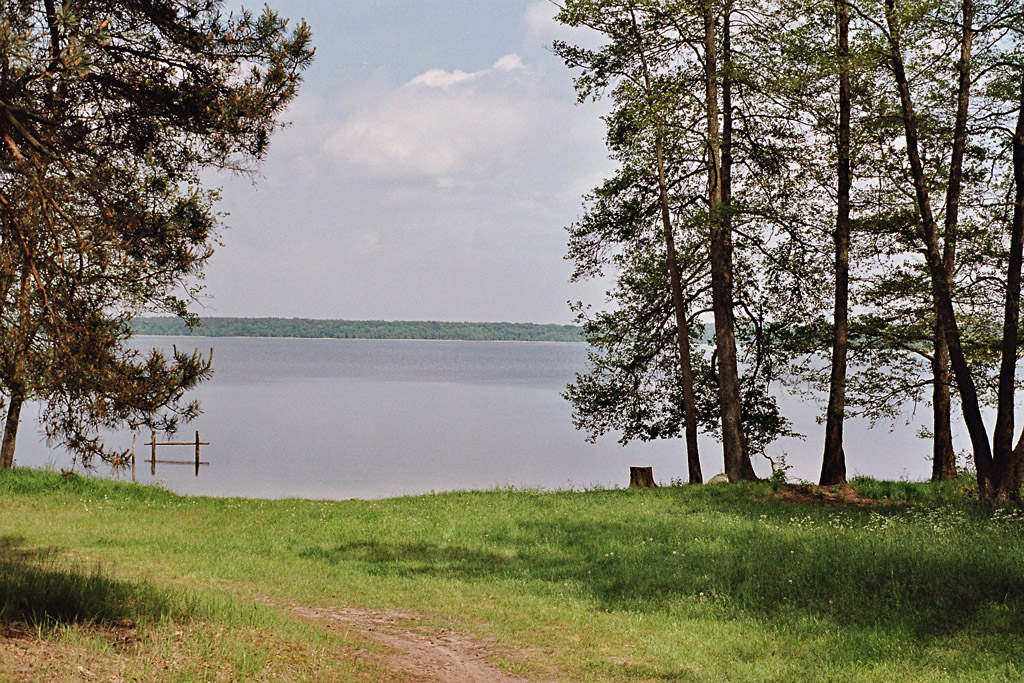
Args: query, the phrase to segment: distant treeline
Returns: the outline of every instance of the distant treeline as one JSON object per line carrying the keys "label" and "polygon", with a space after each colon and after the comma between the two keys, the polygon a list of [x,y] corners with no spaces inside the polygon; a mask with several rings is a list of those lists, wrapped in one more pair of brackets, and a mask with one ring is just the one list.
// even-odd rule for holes
{"label": "distant treeline", "polygon": [[131,326],[135,334],[169,336],[332,338],[343,339],[410,339],[435,340],[584,342],[581,329],[572,325],[517,323],[414,321],[373,321],[216,317],[203,318],[199,327],[189,330],[178,317],[153,317],[136,319]]}

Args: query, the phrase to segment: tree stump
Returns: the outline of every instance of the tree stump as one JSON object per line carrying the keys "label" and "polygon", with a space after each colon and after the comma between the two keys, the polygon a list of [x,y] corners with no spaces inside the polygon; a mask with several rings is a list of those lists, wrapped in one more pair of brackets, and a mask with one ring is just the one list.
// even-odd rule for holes
{"label": "tree stump", "polygon": [[658,486],[654,480],[652,467],[630,467],[630,480],[629,489],[640,488],[655,488]]}

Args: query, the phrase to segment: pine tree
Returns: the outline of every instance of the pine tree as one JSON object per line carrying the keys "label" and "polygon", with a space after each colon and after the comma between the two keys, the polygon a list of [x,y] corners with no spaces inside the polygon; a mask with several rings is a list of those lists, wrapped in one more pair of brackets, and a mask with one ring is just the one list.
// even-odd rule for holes
{"label": "pine tree", "polygon": [[251,171],[262,158],[284,107],[296,96],[301,72],[312,60],[309,28],[302,22],[292,29],[275,12],[223,14],[219,0],[45,1],[4,1],[0,35],[0,338],[0,388],[7,399],[7,417],[0,466],[11,467],[20,406],[28,399],[45,403],[42,421],[52,442],[66,446],[87,464],[95,455],[117,463],[119,454],[108,451],[97,436],[99,429],[121,425],[173,429],[179,419],[195,416],[198,407],[184,399],[185,392],[210,374],[209,359],[196,354],[139,354],[126,345],[133,316],[146,311],[170,312],[190,320],[187,305],[217,238],[216,193],[205,189],[199,174],[209,168]]}

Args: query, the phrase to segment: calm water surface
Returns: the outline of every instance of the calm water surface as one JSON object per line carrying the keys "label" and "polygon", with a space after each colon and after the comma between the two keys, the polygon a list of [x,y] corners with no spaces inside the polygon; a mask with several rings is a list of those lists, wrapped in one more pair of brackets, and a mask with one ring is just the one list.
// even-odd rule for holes
{"label": "calm water surface", "polygon": [[[548,343],[292,339],[139,337],[138,347],[214,348],[215,377],[195,392],[204,413],[174,438],[189,441],[197,428],[206,442],[202,458],[211,462],[196,479],[193,468],[159,465],[155,479],[142,461],[149,449],[139,446],[139,481],[155,481],[177,492],[226,496],[330,498],[378,497],[458,489],[483,489],[501,486],[556,488],[626,485],[629,465],[651,465],[659,482],[686,478],[684,446],[681,440],[620,446],[612,435],[590,445],[571,425],[571,408],[559,394],[585,364],[587,347],[582,344]],[[930,444],[916,437],[917,426],[872,430],[854,420],[847,426],[847,452],[851,472],[891,478],[927,478]],[[771,455],[786,453],[793,478],[816,479],[820,467],[821,429],[814,420],[821,408],[784,395],[783,408],[807,440],[785,439],[772,446]],[[18,465],[68,467],[68,455],[45,448],[34,422],[38,408],[26,407],[16,457]],[[706,438],[702,442],[702,464],[706,479],[722,470],[720,446]],[[190,448],[164,448],[158,457],[173,459],[194,457]],[[111,435],[111,446],[130,447],[131,433]],[[760,475],[770,473],[766,459],[753,462]],[[921,408],[920,422],[927,420],[927,409]]]}

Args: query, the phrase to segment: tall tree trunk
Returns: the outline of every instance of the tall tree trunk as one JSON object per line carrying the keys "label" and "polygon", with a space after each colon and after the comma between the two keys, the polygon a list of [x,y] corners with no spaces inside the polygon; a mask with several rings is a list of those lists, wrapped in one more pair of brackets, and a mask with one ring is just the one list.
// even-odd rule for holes
{"label": "tall tree trunk", "polygon": [[7,381],[9,390],[7,415],[5,419],[3,437],[0,443],[0,469],[9,469],[13,466],[20,415],[25,396],[25,359],[29,346],[29,331],[32,327],[31,316],[31,303],[32,291],[28,265],[27,261],[22,264],[20,279],[20,287],[18,303],[18,327],[13,331],[16,342],[12,345],[13,355],[7,368]]}
{"label": "tall tree trunk", "polygon": [[17,435],[20,419],[20,414],[24,399],[24,393],[20,386],[12,388],[8,401],[8,409],[4,427],[2,442],[0,446],[0,469],[9,469],[13,467]]}
{"label": "tall tree trunk", "polygon": [[725,463],[725,473],[731,482],[751,478],[743,465],[744,460],[751,462],[744,451],[739,396],[739,375],[736,359],[735,321],[732,306],[732,235],[723,200],[722,145],[718,127],[718,41],[716,35],[716,18],[713,0],[707,0],[703,7],[705,26],[705,101],[708,130],[708,207],[711,220],[711,273],[712,305],[715,315],[715,338],[718,356],[719,407],[722,413],[722,446]]}
{"label": "tall tree trunk", "polygon": [[657,137],[656,146],[659,188],[664,236],[667,253],[671,291],[677,326],[677,334],[681,384],[683,393],[685,429],[689,483],[694,484],[704,483],[699,457],[695,392],[691,356],[689,323],[687,317],[687,307],[683,296],[680,273],[676,253],[670,215],[668,190],[664,167],[662,138],[659,132]]}
{"label": "tall tree trunk", "polygon": [[[669,272],[671,293],[677,328],[677,342],[684,409],[684,427],[687,452],[688,478],[690,484],[704,483],[699,456],[696,404],[690,342],[690,330],[674,239],[667,179],[664,157],[664,138],[660,125],[656,135],[656,156],[660,211]],[[643,39],[632,5],[630,5],[630,15],[637,42],[637,47],[643,70],[645,88],[648,98],[653,98],[653,87]]]}
{"label": "tall tree trunk", "polygon": [[720,139],[718,127],[718,83],[716,21],[713,5],[710,1],[704,7],[706,76],[706,104],[709,169],[708,195],[711,222],[710,255],[712,282],[712,305],[715,322],[719,372],[719,390],[725,471],[730,481],[756,480],[742,429],[742,415],[735,331],[733,296],[732,229],[729,205],[731,190],[731,141],[732,127],[730,63],[729,24],[730,7],[725,8],[723,31],[723,52],[725,77],[723,81],[723,132]]}
{"label": "tall tree trunk", "polygon": [[[937,231],[928,188],[920,155],[917,122],[902,56],[896,13],[895,0],[886,0],[886,19],[890,33],[891,64],[900,99],[907,152],[920,218],[926,258],[937,315],[949,348],[950,360],[961,402],[964,418],[972,444],[979,485],[979,494],[982,499],[991,498],[994,494],[992,449],[981,412],[977,389],[964,353],[952,303],[951,286],[939,246]],[[962,46],[961,69],[969,70],[970,42]],[[973,12],[970,0],[964,0],[965,19],[972,19]],[[963,142],[967,137],[954,134],[954,139]],[[965,32],[969,33],[970,21],[964,21]]]}
{"label": "tall tree trunk", "polygon": [[835,288],[832,360],[829,400],[826,416],[825,445],[819,483],[824,487],[846,482],[846,467],[843,443],[843,432],[845,412],[845,393],[848,349],[849,258],[850,236],[850,193],[852,181],[850,137],[851,93],[849,74],[849,6],[842,0],[837,0],[838,48],[840,62],[839,85],[839,105],[837,207],[836,229],[834,234],[835,250]]}
{"label": "tall tree trunk", "polygon": [[933,458],[932,481],[941,481],[953,479],[956,475],[956,462],[952,439],[949,353],[944,334],[937,320],[933,328],[933,343],[934,351],[932,360],[933,382]]}
{"label": "tall tree trunk", "polygon": [[[959,59],[957,64],[958,78],[957,105],[946,195],[942,262],[951,298],[957,246],[959,209],[962,188],[963,162],[967,139],[967,121],[970,96],[970,63],[973,40],[973,24],[974,9],[971,0],[965,0],[962,7],[963,21]],[[933,390],[934,441],[933,446],[933,480],[953,479],[956,475],[955,456],[952,441],[951,416],[950,365],[949,348],[939,321],[940,317],[936,306],[936,331],[934,335]]]}
{"label": "tall tree trunk", "polygon": [[1021,296],[1021,273],[1024,256],[1024,78],[1022,78],[1017,121],[1012,144],[1012,157],[1015,191],[1015,198],[1012,218],[1004,316],[1003,340],[1001,352],[996,428],[993,439],[994,449],[995,498],[1002,500],[1019,500],[1024,466],[1020,449],[1011,448],[1012,433],[1014,428],[1014,402],[1015,376]]}

